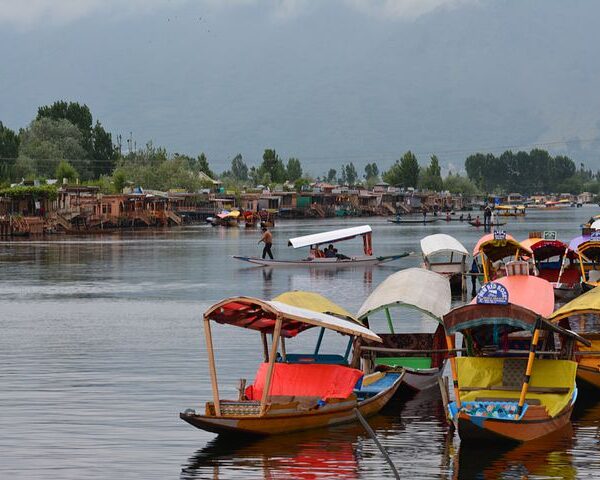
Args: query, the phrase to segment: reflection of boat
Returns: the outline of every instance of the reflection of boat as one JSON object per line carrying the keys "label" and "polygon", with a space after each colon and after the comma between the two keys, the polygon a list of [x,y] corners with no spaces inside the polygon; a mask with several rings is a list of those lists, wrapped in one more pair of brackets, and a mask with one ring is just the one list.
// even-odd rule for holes
{"label": "reflection of boat", "polygon": [[[368,339],[360,339],[361,356],[368,366],[367,371],[374,369],[388,371],[405,371],[404,382],[410,388],[417,391],[426,389],[438,384],[438,380],[445,366],[447,355],[444,350],[445,338],[441,317],[449,312],[451,304],[450,284],[447,278],[434,272],[418,268],[410,268],[393,274],[386,278],[363,303],[358,312],[357,317],[371,328],[373,324],[374,316],[379,312],[384,311],[387,319],[389,333],[377,333],[383,341],[382,345]],[[423,312],[438,322],[438,326],[434,333],[396,333],[389,308],[401,306],[407,307]]]}
{"label": "reflection of boat", "polygon": [[467,270],[466,260],[468,256],[468,252],[464,246],[452,236],[445,234],[435,234],[424,237],[420,242],[424,260],[424,267],[428,270],[447,276],[450,281],[451,290],[461,292],[466,291],[465,275]]}
{"label": "reflection of boat", "polygon": [[[572,359],[575,339],[589,345],[589,342],[570,331],[557,326],[544,319],[552,313],[554,302],[553,287],[545,280],[530,275],[516,275],[502,278],[482,287],[473,303],[453,310],[442,318],[448,334],[462,333],[467,354],[450,360],[456,400],[448,405],[449,417],[456,426],[461,440],[470,442],[487,440],[492,441],[523,442],[538,439],[567,427],[577,394],[575,379],[577,364]],[[555,351],[554,343],[555,333],[560,337],[561,351]],[[448,336],[447,341],[448,349],[454,349],[454,340]],[[540,354],[550,358],[535,358],[539,346]]]}
{"label": "reflection of boat", "polygon": [[563,327],[576,331],[591,342],[591,347],[580,346],[576,356],[578,363],[577,376],[585,385],[594,389],[594,398],[596,398],[598,389],[600,389],[600,326],[586,317],[598,318],[600,314],[600,289],[594,288],[561,307],[552,314],[550,320],[558,323]]}
{"label": "reflection of boat", "polygon": [[553,286],[556,299],[569,299],[573,298],[581,292],[580,280],[581,276],[578,266],[572,263],[577,257],[575,252],[569,248],[569,246],[558,240],[545,240],[541,238],[529,238],[521,242],[521,245],[531,249],[533,253],[532,259],[536,265],[537,276],[550,282]]}
{"label": "reflection of boat", "polygon": [[399,217],[395,219],[389,219],[386,221],[396,224],[428,224],[433,223],[438,221],[440,219],[434,218],[409,219],[405,218]]}
{"label": "reflection of boat", "polygon": [[[364,376],[362,371],[351,367],[348,360],[353,338],[361,338],[380,341],[377,335],[354,320],[343,315],[346,311],[319,295],[302,292],[292,292],[270,302],[245,296],[226,299],[210,307],[204,314],[204,325],[214,401],[207,402],[203,414],[188,410],[179,415],[182,419],[198,428],[216,433],[234,433],[250,435],[270,435],[331,426],[356,420],[354,409],[358,409],[363,416],[373,415],[383,408],[396,392],[402,379],[400,373],[380,373]],[[264,362],[259,366],[254,383],[246,388],[243,380],[237,400],[224,400],[219,397],[210,321],[261,332],[264,349]],[[287,352],[285,340],[315,326],[321,327],[316,352],[309,354],[292,354]],[[344,356],[321,354],[318,349],[326,329],[351,336]],[[272,345],[268,347],[267,334],[272,334]],[[322,313],[324,310],[340,316]],[[304,308],[295,306],[300,301]]]}
{"label": "reflection of boat", "polygon": [[481,263],[483,267],[484,278],[484,282],[489,282],[495,275],[505,274],[498,269],[494,273],[494,263],[511,259],[516,261],[521,260],[526,255],[530,258],[533,253],[530,248],[522,245],[510,235],[503,232],[494,232],[481,237],[474,248],[473,253],[474,258],[481,256]]}
{"label": "reflection of boat", "polygon": [[[275,260],[233,255],[235,259],[263,266],[281,266],[294,267],[298,266],[323,267],[339,267],[365,265],[376,265],[396,260],[405,257],[408,253],[386,256],[373,256],[372,247],[372,230],[369,225],[354,227],[309,235],[290,239],[288,245],[295,248],[311,247],[311,254],[308,258],[297,260]],[[339,254],[333,257],[325,257],[323,252],[318,248],[322,245],[330,244],[351,239],[361,235],[363,242],[364,256],[349,257]]]}

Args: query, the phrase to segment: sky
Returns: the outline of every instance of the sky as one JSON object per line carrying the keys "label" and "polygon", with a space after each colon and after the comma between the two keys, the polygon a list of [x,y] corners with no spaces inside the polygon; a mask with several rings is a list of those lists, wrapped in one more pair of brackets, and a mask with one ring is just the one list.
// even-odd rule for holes
{"label": "sky", "polygon": [[467,155],[479,151],[499,153],[506,149],[545,148],[556,154],[566,154],[594,169],[600,169],[600,28],[600,2],[551,0],[31,0],[0,0],[0,121],[14,129],[25,127],[35,116],[38,106],[62,99],[86,103],[108,131],[125,139],[132,135],[138,148],[150,141],[173,152],[195,155],[203,151],[216,171],[227,169],[231,159],[240,152],[249,165],[258,164],[264,148],[275,148],[282,158],[297,157],[314,177],[351,161],[360,169],[372,160],[385,170],[408,149],[414,151],[423,165],[436,153],[445,170],[460,171]]}

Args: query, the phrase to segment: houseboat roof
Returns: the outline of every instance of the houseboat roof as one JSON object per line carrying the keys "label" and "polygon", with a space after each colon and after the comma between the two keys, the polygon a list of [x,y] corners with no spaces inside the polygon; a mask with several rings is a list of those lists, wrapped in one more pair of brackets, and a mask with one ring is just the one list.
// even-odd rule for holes
{"label": "houseboat roof", "polygon": [[356,315],[360,320],[380,310],[394,306],[407,306],[415,308],[438,320],[451,310],[451,292],[448,278],[437,273],[421,268],[410,268],[392,274],[376,287],[369,297],[364,302]]}
{"label": "houseboat roof", "polygon": [[359,235],[363,235],[372,232],[371,226],[367,225],[354,227],[313,234],[289,239],[288,246],[292,246],[294,248],[299,248],[314,245],[318,245],[351,239]]}
{"label": "houseboat roof", "polygon": [[424,257],[428,257],[435,254],[444,253],[456,253],[463,256],[468,256],[468,252],[466,249],[458,240],[451,236],[446,234],[434,234],[425,237],[420,241],[421,247]]}

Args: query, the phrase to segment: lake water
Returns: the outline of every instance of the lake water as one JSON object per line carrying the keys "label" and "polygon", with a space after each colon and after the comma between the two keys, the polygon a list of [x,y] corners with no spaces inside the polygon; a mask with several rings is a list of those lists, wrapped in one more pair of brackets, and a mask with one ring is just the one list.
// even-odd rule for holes
{"label": "lake water", "polygon": [[[415,255],[381,267],[320,271],[305,269],[265,269],[247,266],[228,257],[233,254],[258,255],[259,230],[213,228],[203,225],[153,232],[132,232],[100,237],[57,237],[45,242],[0,242],[0,478],[93,479],[180,478],[184,479],[385,478],[391,474],[376,446],[357,424],[255,441],[235,441],[198,430],[178,419],[179,412],[189,407],[199,409],[211,396],[201,319],[205,307],[225,297],[239,294],[270,298],[289,290],[300,289],[320,292],[353,312],[380,281],[398,269],[419,265],[419,240],[427,234],[443,232],[454,235],[471,250],[482,231],[458,222],[413,227],[392,225],[381,218],[344,220],[280,221],[274,231],[274,254],[280,258],[297,258],[303,254],[285,246],[289,237],[369,222],[374,230],[374,253],[385,255],[411,250]],[[457,436],[448,433],[438,391],[429,391],[390,406],[370,421],[404,478],[582,478],[600,476],[600,404],[579,404],[574,415],[572,436],[509,450],[461,448]],[[238,378],[252,379],[260,358],[261,346],[258,334],[229,327],[216,327],[214,333],[222,396],[235,395]],[[520,240],[530,231],[555,230],[563,241],[579,235],[579,225],[597,212],[597,207],[557,211],[531,211],[525,219],[509,219],[505,229]],[[314,332],[306,332],[288,343],[289,352],[314,346]],[[407,330],[428,327],[419,314],[401,311]],[[357,254],[362,249],[357,239],[339,247],[344,253]],[[335,333],[327,346],[338,347],[342,341]]]}

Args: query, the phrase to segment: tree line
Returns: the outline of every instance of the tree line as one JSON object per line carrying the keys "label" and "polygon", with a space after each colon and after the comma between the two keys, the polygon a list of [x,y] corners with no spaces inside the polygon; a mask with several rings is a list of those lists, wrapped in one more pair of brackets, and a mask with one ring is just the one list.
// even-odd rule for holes
{"label": "tree line", "polygon": [[382,172],[375,162],[367,163],[361,175],[352,161],[341,165],[339,169],[331,168],[324,174],[313,179],[305,170],[297,157],[281,158],[275,149],[265,149],[258,165],[249,166],[240,153],[232,158],[228,169],[220,173],[213,171],[204,152],[194,156],[170,152],[151,143],[122,155],[119,137],[117,145],[98,119],[94,119],[88,106],[75,102],[57,101],[50,105],[39,107],[35,119],[26,127],[15,132],[0,123],[0,186],[23,179],[66,178],[70,181],[80,180],[89,184],[99,185],[103,191],[120,191],[127,185],[140,185],[146,188],[159,190],[176,189],[195,191],[212,185],[209,179],[218,179],[229,189],[283,184],[298,190],[317,180],[340,185],[372,187],[383,180],[391,186],[466,194],[518,192],[528,194],[538,192],[548,193],[589,191],[599,193],[600,175],[580,165],[578,169],[573,161],[564,155],[552,156],[545,150],[534,149],[529,152],[517,152],[507,151],[498,156],[488,153],[476,153],[467,157],[465,161],[466,176],[451,172],[443,179],[439,158],[435,155],[430,156],[428,165],[422,166],[414,153],[408,150],[386,170]]}

